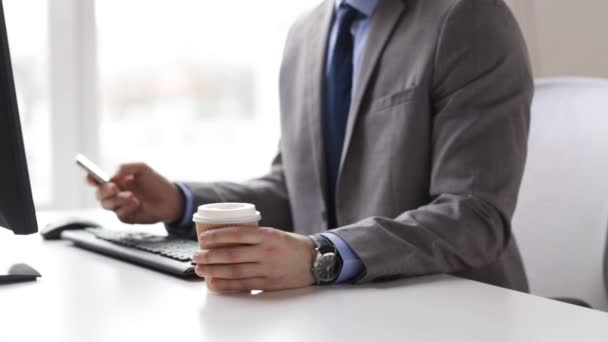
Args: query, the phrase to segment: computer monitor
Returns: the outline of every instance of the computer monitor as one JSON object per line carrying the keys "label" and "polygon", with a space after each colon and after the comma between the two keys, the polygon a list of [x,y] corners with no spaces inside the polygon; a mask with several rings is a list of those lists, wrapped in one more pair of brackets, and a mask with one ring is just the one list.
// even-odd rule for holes
{"label": "computer monitor", "polygon": [[35,233],[38,229],[32,196],[22,134],[12,70],[3,6],[2,1],[0,0],[0,227],[8,228],[18,235]]}

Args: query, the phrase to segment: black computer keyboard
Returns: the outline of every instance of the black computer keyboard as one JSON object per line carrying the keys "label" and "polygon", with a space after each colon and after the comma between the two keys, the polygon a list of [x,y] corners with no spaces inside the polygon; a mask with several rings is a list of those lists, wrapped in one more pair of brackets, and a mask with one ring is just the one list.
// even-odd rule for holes
{"label": "black computer keyboard", "polygon": [[187,240],[171,236],[164,236],[141,232],[137,232],[126,230],[117,230],[94,227],[79,230],[67,230],[61,233],[61,239],[72,241],[76,246],[105,254],[151,268],[188,278],[196,277],[191,256],[199,249],[197,241]]}
{"label": "black computer keyboard", "polygon": [[112,230],[101,228],[88,228],[84,230],[103,240],[104,240],[128,247],[134,248],[166,257],[180,261],[191,261],[191,258],[198,248],[197,242],[188,240],[179,239],[168,236],[162,236],[141,232],[133,232]]}

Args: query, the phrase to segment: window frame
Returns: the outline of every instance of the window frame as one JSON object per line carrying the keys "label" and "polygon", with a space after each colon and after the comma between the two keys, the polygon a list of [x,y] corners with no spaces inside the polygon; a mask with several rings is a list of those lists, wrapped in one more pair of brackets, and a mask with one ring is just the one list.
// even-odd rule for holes
{"label": "window frame", "polygon": [[50,203],[38,206],[38,210],[51,209],[69,209],[91,207],[95,205],[94,199],[84,182],[84,173],[74,165],[74,156],[78,153],[83,153],[93,160],[99,159],[98,123],[99,119],[97,83],[98,78],[95,12],[95,0],[48,0],[48,38],[51,133],[51,145],[52,161],[50,182],[52,195]]}

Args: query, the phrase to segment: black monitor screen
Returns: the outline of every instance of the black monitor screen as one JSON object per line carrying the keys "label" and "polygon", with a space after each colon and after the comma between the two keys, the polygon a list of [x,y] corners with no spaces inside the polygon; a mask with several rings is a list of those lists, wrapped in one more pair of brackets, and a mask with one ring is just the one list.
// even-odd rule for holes
{"label": "black monitor screen", "polygon": [[0,227],[8,228],[16,234],[30,234],[37,232],[37,224],[31,191],[22,135],[11,63],[3,6],[0,0]]}

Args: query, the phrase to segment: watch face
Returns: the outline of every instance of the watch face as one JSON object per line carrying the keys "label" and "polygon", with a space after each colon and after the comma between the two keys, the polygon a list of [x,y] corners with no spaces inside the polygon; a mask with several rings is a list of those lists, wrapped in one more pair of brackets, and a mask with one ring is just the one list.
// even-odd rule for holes
{"label": "watch face", "polygon": [[317,261],[315,265],[315,274],[318,281],[323,282],[330,282],[334,281],[337,277],[336,270],[336,257],[335,253],[328,253],[322,255]]}

